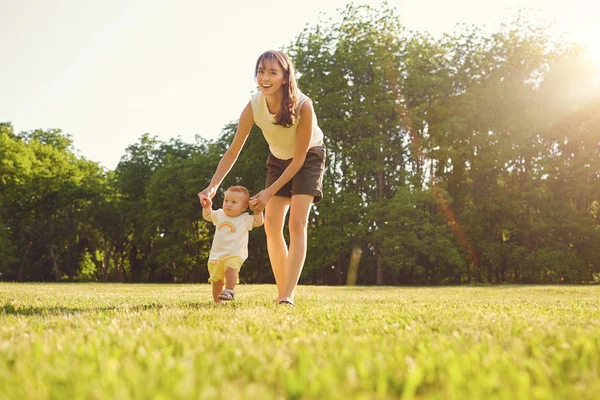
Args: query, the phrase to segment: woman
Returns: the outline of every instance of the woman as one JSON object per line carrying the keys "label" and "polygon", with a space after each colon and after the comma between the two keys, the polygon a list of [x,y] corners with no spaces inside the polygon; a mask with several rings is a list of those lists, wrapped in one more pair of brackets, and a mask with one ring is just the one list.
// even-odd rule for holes
{"label": "woman", "polygon": [[[251,199],[250,205],[253,212],[265,211],[265,228],[269,256],[279,293],[274,302],[294,306],[294,293],[306,259],[308,217],[312,203],[322,200],[322,184],[325,162],[325,151],[322,131],[318,126],[311,100],[299,91],[294,74],[294,67],[288,56],[280,51],[267,51],[258,58],[255,68],[255,78],[260,89],[242,111],[236,133],[230,146],[221,159],[208,187],[198,194],[201,204],[214,196],[217,189],[237,159],[254,123],[261,129],[270,149],[267,165],[266,187]],[[289,211],[289,224],[290,242],[288,249],[283,234],[284,222]]]}

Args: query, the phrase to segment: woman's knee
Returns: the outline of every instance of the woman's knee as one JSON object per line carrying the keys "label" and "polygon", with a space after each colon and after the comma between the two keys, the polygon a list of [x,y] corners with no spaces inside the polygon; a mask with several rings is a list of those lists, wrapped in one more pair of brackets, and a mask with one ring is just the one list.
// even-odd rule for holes
{"label": "woman's knee", "polygon": [[266,212],[264,222],[264,229],[267,234],[279,232],[283,232],[283,227],[284,219],[279,216],[274,215]]}
{"label": "woman's knee", "polygon": [[298,196],[293,196],[290,211],[289,225],[290,235],[293,236],[302,235],[306,236],[309,214],[313,199],[313,196],[305,195],[296,195]]}
{"label": "woman's knee", "polygon": [[289,199],[281,197],[276,196],[270,200],[266,207],[264,221],[264,228],[267,235],[278,232],[282,233],[286,215],[289,208]]}
{"label": "woman's knee", "polygon": [[294,236],[297,235],[306,235],[308,222],[306,217],[290,215],[289,222],[289,227],[290,235]]}

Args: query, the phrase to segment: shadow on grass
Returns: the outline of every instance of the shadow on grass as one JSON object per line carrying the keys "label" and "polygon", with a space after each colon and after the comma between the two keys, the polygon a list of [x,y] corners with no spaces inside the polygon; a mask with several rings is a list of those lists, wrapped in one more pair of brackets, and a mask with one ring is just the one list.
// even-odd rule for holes
{"label": "shadow on grass", "polygon": [[154,303],[131,306],[95,307],[85,308],[58,306],[41,307],[31,306],[23,306],[12,303],[5,303],[0,309],[0,315],[21,315],[26,316],[49,315],[70,315],[88,313],[119,313],[124,311],[129,312],[139,312],[166,309],[182,308],[191,309],[206,309],[217,308],[212,302],[194,302],[191,303],[167,305]]}

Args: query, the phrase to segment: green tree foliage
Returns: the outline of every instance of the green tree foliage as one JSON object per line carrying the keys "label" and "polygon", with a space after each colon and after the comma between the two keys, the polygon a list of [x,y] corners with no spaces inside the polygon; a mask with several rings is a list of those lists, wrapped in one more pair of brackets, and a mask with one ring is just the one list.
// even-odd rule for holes
{"label": "green tree foliage", "polygon": [[[320,255],[321,271],[346,263],[353,247],[359,243],[366,251],[361,265],[363,282],[402,282],[453,283],[476,281],[489,282],[568,282],[589,280],[598,267],[592,244],[597,239],[598,169],[598,74],[582,56],[581,50],[566,43],[552,43],[544,28],[524,23],[522,18],[488,36],[476,28],[464,28],[439,40],[417,33],[406,33],[390,11],[349,5],[337,20],[330,20],[305,29],[292,48],[302,75],[301,85],[315,101],[317,111],[330,143],[329,200],[319,209],[318,238],[313,244]],[[394,220],[397,200],[415,205],[409,222],[400,224]],[[376,70],[384,71],[376,80]]]}
{"label": "green tree foliage", "polygon": [[12,203],[18,201],[19,194],[23,189],[30,178],[33,155],[24,144],[16,139],[12,125],[8,123],[0,123],[0,271],[6,279],[14,279],[14,265],[19,259],[17,244],[14,237],[17,227],[12,224]]}
{"label": "green tree foliage", "polygon": [[[571,283],[600,280],[600,74],[580,47],[551,39],[545,28],[529,23],[522,17],[490,34],[473,27],[461,27],[453,34],[438,38],[404,29],[397,14],[385,5],[378,8],[349,5],[336,16],[308,26],[288,49],[298,68],[300,89],[313,99],[319,122],[326,135],[327,165],[323,199],[310,215],[308,259],[301,280],[305,283],[345,284],[352,254],[362,254],[356,275],[359,284],[455,284],[476,282]],[[115,171],[108,171],[74,153],[71,138],[57,129],[15,133],[11,123],[0,123],[0,280],[89,280],[135,282],[207,282],[206,264],[214,227],[202,219],[196,193],[207,186],[236,129],[235,121],[225,126],[220,137],[210,142],[199,137],[192,145],[177,138],[164,142],[147,133],[128,148]],[[224,190],[231,185],[244,184],[254,195],[264,187],[267,146],[259,129],[254,126],[241,154],[215,198],[215,208],[221,205]],[[249,255],[241,274],[242,282],[273,282],[263,228],[251,231]]]}
{"label": "green tree foliage", "polygon": [[15,135],[10,125],[3,124],[1,136],[2,162],[0,199],[2,206],[3,238],[4,248],[8,248],[4,264],[7,279],[24,280],[73,280],[80,263],[80,258],[88,249],[92,232],[88,229],[94,200],[99,194],[104,173],[97,164],[76,157],[71,148],[71,139],[57,130],[25,132]]}
{"label": "green tree foliage", "polygon": [[[400,104],[401,76],[401,62],[404,46],[402,30],[394,13],[389,10],[380,11],[349,5],[339,21],[306,30],[300,35],[292,49],[301,76],[300,87],[307,92],[314,101],[321,125],[326,133],[329,156],[328,165],[331,186],[325,190],[330,201],[323,203],[323,213],[334,218],[318,222],[319,225],[332,227],[333,231],[324,233],[330,239],[333,235],[346,240],[337,247],[341,252],[327,260],[331,264],[347,263],[348,246],[372,246],[374,250],[377,283],[383,283],[383,265],[381,257],[382,237],[378,233],[383,223],[377,210],[385,205],[393,195],[398,183],[403,182],[406,165],[406,135],[399,125],[402,108]],[[344,204],[337,214],[336,204]],[[346,201],[352,201],[347,207]]]}

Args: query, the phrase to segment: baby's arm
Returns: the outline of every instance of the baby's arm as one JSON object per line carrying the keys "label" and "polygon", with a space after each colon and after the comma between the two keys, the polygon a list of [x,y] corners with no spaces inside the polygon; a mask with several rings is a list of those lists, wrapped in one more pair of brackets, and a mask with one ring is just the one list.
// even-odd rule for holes
{"label": "baby's arm", "polygon": [[209,197],[205,197],[204,199],[204,203],[201,202],[201,203],[203,207],[203,212],[202,210],[203,217],[206,221],[213,222],[211,215],[212,209],[212,201]]}
{"label": "baby's arm", "polygon": [[259,212],[261,213],[254,213],[253,222],[253,227],[258,227],[264,224],[264,220],[263,211]]}

